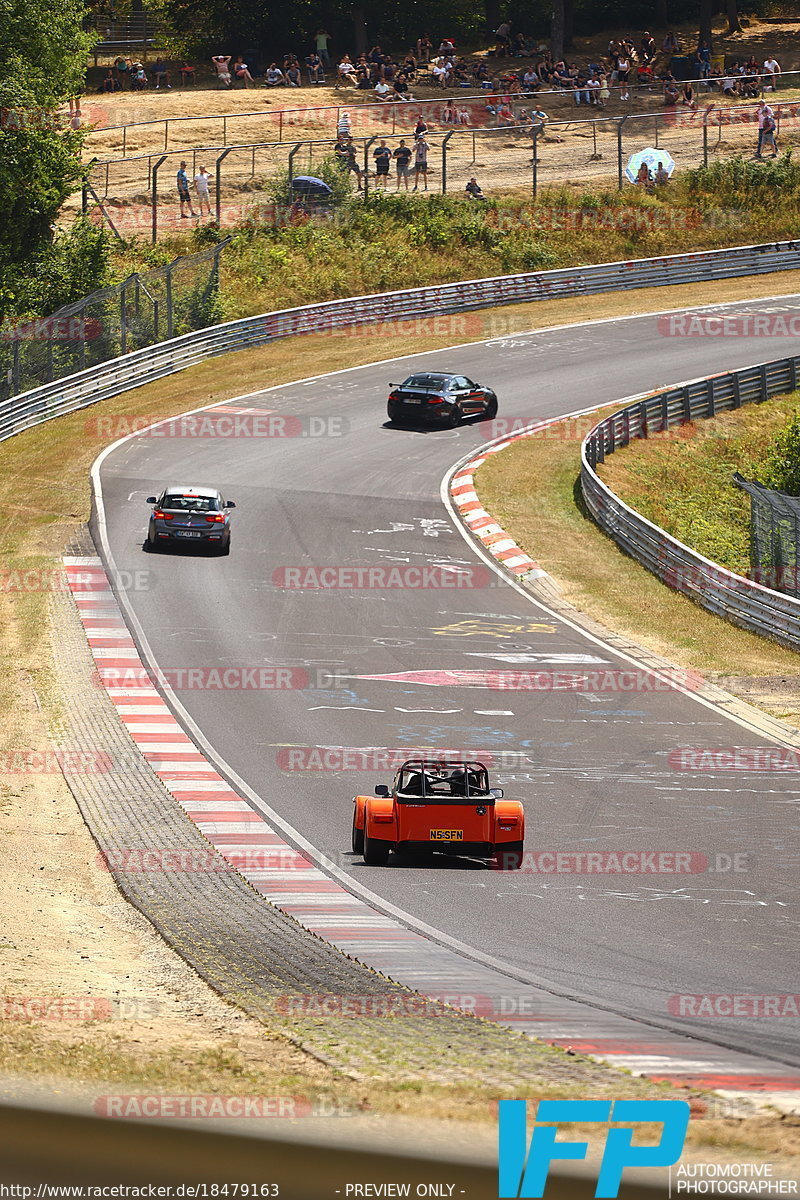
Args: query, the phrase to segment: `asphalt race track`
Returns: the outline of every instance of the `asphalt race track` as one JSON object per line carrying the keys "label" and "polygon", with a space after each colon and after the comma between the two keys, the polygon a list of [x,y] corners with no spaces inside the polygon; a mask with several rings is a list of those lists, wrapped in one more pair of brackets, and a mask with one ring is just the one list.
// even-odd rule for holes
{"label": "asphalt race track", "polygon": [[[562,993],[787,1064],[800,1065],[800,1019],[677,1018],[671,996],[679,995],[797,993],[797,920],[791,886],[796,875],[799,786],[797,773],[676,771],[669,753],[684,748],[766,745],[766,738],[681,691],[604,692],[496,690],[487,671],[631,668],[632,662],[545,610],[483,568],[442,505],[439,486],[450,466],[504,428],[485,422],[427,434],[385,426],[386,385],[421,367],[463,372],[496,389],[505,421],[552,417],[694,377],[800,352],[794,338],[664,337],[651,315],[515,336],[305,381],[232,401],[232,408],[274,410],[306,437],[133,437],[108,453],[100,469],[108,542],[116,572],[147,572],[126,598],[155,663],[167,673],[189,668],[303,667],[313,686],[288,690],[185,688],[186,676],[172,675],[176,695],[221,762],[344,872],[349,880],[452,939]],[[527,849],[541,851],[676,851],[706,856],[711,869],[688,875],[499,873],[472,859],[368,867],[349,853],[352,796],[390,778],[390,772],[330,755],[320,768],[305,747],[414,749],[423,745],[501,757],[493,780],[527,804]],[[215,485],[236,501],[231,557],[209,558],[192,547],[175,554],[146,554],[147,497],[168,482]],[[461,573],[474,587],[284,588],[283,567],[435,567],[439,580]],[[728,306],[727,312],[798,312],[800,296]],[[739,871],[724,869],[738,853]]]}

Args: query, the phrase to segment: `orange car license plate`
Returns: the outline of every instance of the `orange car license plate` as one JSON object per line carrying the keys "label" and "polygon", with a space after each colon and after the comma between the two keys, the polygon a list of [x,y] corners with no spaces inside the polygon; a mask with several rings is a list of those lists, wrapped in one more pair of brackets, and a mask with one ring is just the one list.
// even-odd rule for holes
{"label": "orange car license plate", "polygon": [[432,829],[430,832],[430,839],[436,841],[463,841],[463,830],[441,829]]}

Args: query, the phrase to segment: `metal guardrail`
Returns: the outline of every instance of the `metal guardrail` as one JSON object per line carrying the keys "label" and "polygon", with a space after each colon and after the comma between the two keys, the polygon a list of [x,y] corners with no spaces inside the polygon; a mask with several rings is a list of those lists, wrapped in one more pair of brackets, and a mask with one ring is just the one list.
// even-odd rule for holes
{"label": "metal guardrail", "polygon": [[254,316],[203,329],[139,349],[9,398],[0,408],[0,442],[38,424],[166,376],[215,356],[264,345],[282,338],[406,319],[479,310],[483,308],[562,297],[770,273],[800,267],[800,242],[784,242],[722,250],[465,281],[445,285],[343,299]]}
{"label": "metal guardrail", "polygon": [[800,649],[800,601],[729,571],[683,544],[623,502],[599,477],[595,468],[618,448],[627,446],[632,439],[650,437],[677,425],[711,417],[747,403],[756,403],[797,388],[800,355],[692,381],[684,385],[652,394],[629,405],[599,423],[584,440],[581,451],[581,485],[585,502],[596,523],[628,554],[672,588],[684,594],[708,610],[745,629],[770,638],[795,650]]}

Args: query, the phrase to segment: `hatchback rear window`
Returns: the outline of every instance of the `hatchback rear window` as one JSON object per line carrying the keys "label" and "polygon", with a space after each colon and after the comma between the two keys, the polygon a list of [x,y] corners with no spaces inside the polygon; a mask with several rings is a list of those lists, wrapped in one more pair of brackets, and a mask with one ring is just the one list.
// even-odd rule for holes
{"label": "hatchback rear window", "polygon": [[215,497],[201,496],[188,496],[172,494],[164,497],[162,507],[171,510],[207,512],[219,510],[219,502]]}

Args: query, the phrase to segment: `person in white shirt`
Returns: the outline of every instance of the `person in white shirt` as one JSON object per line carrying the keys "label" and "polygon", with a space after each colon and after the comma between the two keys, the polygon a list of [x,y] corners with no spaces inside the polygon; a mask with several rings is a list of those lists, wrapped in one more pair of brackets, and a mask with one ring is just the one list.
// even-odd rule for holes
{"label": "person in white shirt", "polygon": [[443,88],[445,87],[448,70],[447,65],[441,60],[432,64],[432,73],[435,79],[435,84]]}
{"label": "person in white shirt", "polygon": [[765,77],[764,82],[764,90],[776,90],[777,84],[777,77],[781,72],[780,63],[771,55],[763,64],[763,69]]}
{"label": "person in white shirt", "polygon": [[379,79],[375,86],[374,91],[379,101],[387,101],[391,94],[391,89],[384,79]]}
{"label": "person in white shirt", "polygon": [[356,71],[354,66],[350,59],[349,55],[345,54],[338,66],[337,83],[337,88],[342,82],[348,86],[356,87]]}
{"label": "person in white shirt", "polygon": [[205,166],[201,166],[193,181],[199,202],[200,216],[202,217],[204,213],[204,205],[207,215],[211,214],[210,198],[209,194],[210,174]]}

